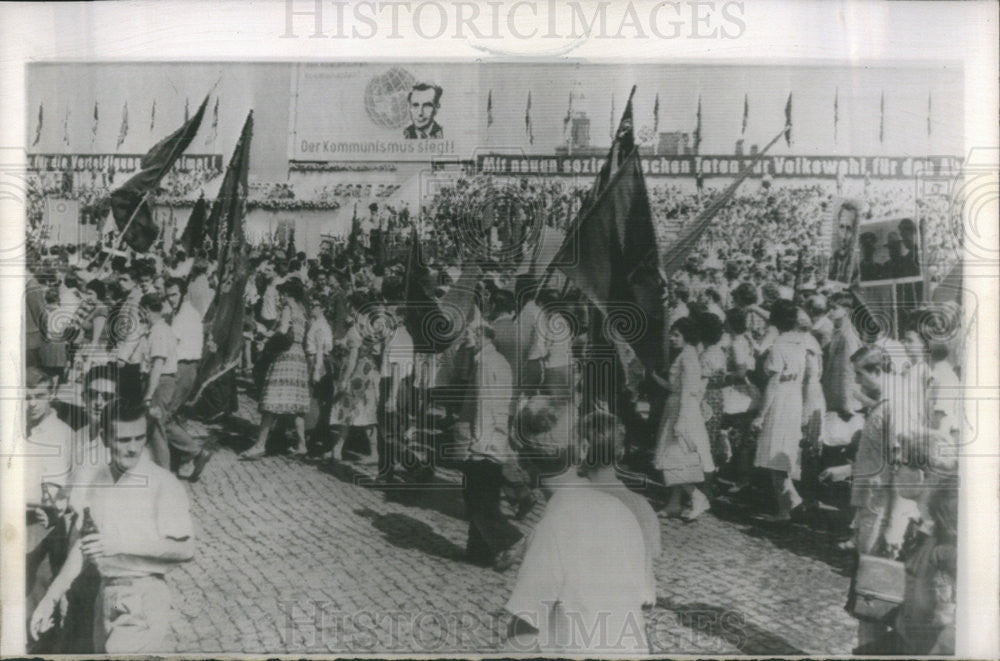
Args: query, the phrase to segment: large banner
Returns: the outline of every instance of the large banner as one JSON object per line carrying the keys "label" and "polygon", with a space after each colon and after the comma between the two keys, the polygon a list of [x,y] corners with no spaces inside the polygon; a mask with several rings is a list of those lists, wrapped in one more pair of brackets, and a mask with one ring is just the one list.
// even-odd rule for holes
{"label": "large banner", "polygon": [[[957,171],[962,159],[951,157],[785,156],[765,156],[754,169],[754,176],[771,176],[775,178],[818,178],[835,179],[839,177],[894,179],[910,179],[920,172],[928,176],[932,173]],[[479,173],[504,175],[595,175],[603,164],[605,156],[493,154],[477,154],[476,167]],[[639,157],[645,176],[733,177],[752,160],[752,156],[704,155],[687,155],[665,156],[649,154]]]}
{"label": "large banner", "polygon": [[[143,154],[28,154],[28,169],[34,171],[53,171],[102,172],[112,169],[119,172],[131,172],[139,169]],[[177,159],[174,169],[184,172],[191,171],[222,171],[222,154],[182,154]]]}
{"label": "large banner", "polygon": [[471,158],[478,144],[478,69],[467,65],[447,64],[395,65],[389,64],[332,63],[298,65],[293,77],[292,124],[289,153],[291,161],[432,161],[437,158],[458,157]]}

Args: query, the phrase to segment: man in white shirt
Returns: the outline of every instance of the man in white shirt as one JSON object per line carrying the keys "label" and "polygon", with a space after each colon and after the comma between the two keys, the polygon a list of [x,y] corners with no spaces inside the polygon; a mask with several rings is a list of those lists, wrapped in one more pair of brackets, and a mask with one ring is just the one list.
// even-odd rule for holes
{"label": "man in white shirt", "polygon": [[156,293],[143,296],[140,303],[143,313],[147,317],[150,328],[148,336],[149,376],[143,399],[143,403],[149,411],[150,425],[150,455],[158,465],[169,470],[171,465],[171,448],[177,451],[182,464],[200,457],[203,449],[200,441],[193,438],[174,420],[178,362],[177,355],[178,343],[175,335],[163,316],[164,301]]}
{"label": "man in white shirt", "polygon": [[112,311],[107,322],[108,334],[111,350],[117,363],[123,395],[127,397],[141,392],[141,350],[144,331],[139,306],[140,300],[143,294],[137,283],[139,268],[135,268],[120,274],[118,280],[119,285],[125,293],[125,300]]}
{"label": "man in white shirt", "polygon": [[402,322],[402,308],[398,306],[388,308],[388,317],[398,320],[383,350],[381,370],[380,397],[380,433],[378,438],[380,463],[380,478],[387,479],[393,475],[396,465],[401,457],[406,432],[409,426],[412,404],[412,394],[415,356],[413,339]]}
{"label": "man in white shirt", "polygon": [[[54,379],[34,366],[26,370],[25,410],[27,425],[26,436],[27,444],[24,450],[24,493],[28,517],[26,548],[26,606],[30,612],[54,575],[58,572],[66,556],[69,521],[67,484],[72,464],[73,433],[70,427],[60,420],[52,406],[55,389]],[[46,652],[51,641],[44,641],[42,646],[32,648],[32,652]]]}
{"label": "man in white shirt", "polygon": [[174,476],[153,463],[144,451],[146,440],[146,410],[119,399],[105,410],[101,420],[102,435],[110,452],[110,463],[92,471],[83,486],[74,489],[73,508],[90,514],[97,530],[84,529],[80,520],[80,537],[73,545],[61,570],[32,614],[29,630],[33,639],[53,627],[56,607],[86,564],[95,566],[100,576],[99,596],[95,608],[94,651],[100,654],[148,654],[170,652],[164,645],[170,622],[170,592],[164,580],[164,574],[178,564],[193,558],[193,532],[187,495]]}
{"label": "man in white shirt", "polygon": [[500,509],[501,490],[504,482],[503,464],[513,456],[509,441],[509,416],[513,382],[510,366],[493,344],[493,330],[478,318],[467,328],[465,341],[474,353],[473,382],[468,386],[475,391],[467,396],[456,434],[456,443],[468,440],[467,457],[462,467],[464,477],[463,494],[470,522],[466,551],[469,560],[474,563],[493,566],[500,572],[510,566],[515,545],[523,538],[522,533],[505,518]]}
{"label": "man in white shirt", "polygon": [[[180,414],[180,410],[194,393],[198,369],[202,356],[204,337],[204,327],[201,316],[186,296],[186,282],[179,278],[170,278],[166,285],[166,297],[172,311],[170,327],[177,340],[177,367],[174,392],[169,408],[173,413],[167,434],[178,435],[178,428],[183,433],[186,421]],[[197,482],[212,453],[208,449],[203,449],[195,456],[188,456],[185,461],[178,469],[178,475],[186,478],[192,482]],[[188,441],[182,437],[178,440],[170,443],[175,446],[184,446]]]}

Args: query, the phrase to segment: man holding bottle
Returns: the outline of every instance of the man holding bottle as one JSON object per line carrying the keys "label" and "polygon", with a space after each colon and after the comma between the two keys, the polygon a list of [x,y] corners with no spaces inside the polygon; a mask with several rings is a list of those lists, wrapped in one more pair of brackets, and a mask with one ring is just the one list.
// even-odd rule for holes
{"label": "man holding bottle", "polygon": [[77,511],[90,511],[91,517],[85,526],[83,520],[66,562],[33,613],[30,624],[30,635],[35,639],[54,625],[52,614],[86,563],[95,565],[100,577],[100,588],[95,605],[94,652],[108,654],[165,652],[165,639],[169,624],[170,594],[163,575],[177,564],[193,558],[193,533],[186,492],[171,472],[156,465],[143,450],[146,444],[146,410],[119,399],[106,408],[101,419],[101,435],[110,452],[110,463],[80,477],[71,499]]}

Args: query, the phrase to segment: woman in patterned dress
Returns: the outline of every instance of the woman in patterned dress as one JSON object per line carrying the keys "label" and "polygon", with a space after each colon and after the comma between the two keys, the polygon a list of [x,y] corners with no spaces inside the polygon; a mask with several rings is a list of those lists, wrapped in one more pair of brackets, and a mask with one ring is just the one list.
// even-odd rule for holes
{"label": "woman in patterned dress", "polygon": [[294,453],[302,455],[306,454],[305,419],[310,403],[308,365],[303,345],[306,328],[305,295],[304,288],[300,280],[294,276],[278,286],[281,308],[277,332],[290,337],[291,345],[277,355],[267,371],[260,401],[261,420],[257,443],[239,456],[244,459],[254,459],[264,455],[267,438],[280,415],[293,415],[298,443]]}
{"label": "woman in patterned dress", "polygon": [[702,408],[713,457],[717,464],[724,465],[729,461],[731,454],[727,434],[721,427],[724,413],[723,404],[723,389],[726,385],[727,363],[727,355],[722,345],[723,325],[721,320],[715,313],[708,312],[698,315],[698,322],[703,348],[699,357],[702,370],[702,377],[705,382],[705,391]]}
{"label": "woman in patterned dress", "polygon": [[[671,365],[667,383],[654,375],[655,379],[669,391],[661,418],[657,439],[654,467],[662,471],[669,469],[671,447],[678,442],[686,443],[688,449],[696,451],[700,460],[703,473],[713,473],[715,469],[711,454],[709,440],[701,410],[704,388],[700,363],[696,346],[700,338],[697,326],[690,318],[685,317],[672,324],[669,337],[672,350],[678,354]],[[692,521],[709,508],[710,504],[706,496],[697,486],[703,479],[696,483],[682,484],[673,489],[667,512],[672,515],[679,513],[685,521]],[[680,511],[682,493],[690,497],[691,503],[684,511]],[[665,472],[664,483],[668,481]]]}
{"label": "woman in patterned dress", "polygon": [[778,506],[777,515],[762,517],[769,520],[789,521],[792,512],[802,501],[792,482],[800,475],[800,455],[799,444],[802,437],[802,424],[804,404],[804,382],[807,366],[807,348],[802,334],[796,332],[797,309],[790,300],[780,299],[773,306],[770,315],[770,323],[778,333],[764,360],[764,369],[768,376],[762,409],[751,425],[758,434],[758,440],[755,465],[770,471]]}
{"label": "woman in patterned dress", "polygon": [[[356,292],[349,297],[348,330],[339,344],[338,354],[343,358],[339,370],[340,377],[335,387],[335,401],[331,415],[331,425],[338,428],[340,433],[330,458],[336,458],[338,450],[343,445],[347,445],[346,449],[359,456],[362,463],[376,463],[377,402],[380,373],[375,338],[363,335],[356,322],[357,312],[369,299],[363,292]],[[360,452],[346,440],[364,436],[367,450]]]}

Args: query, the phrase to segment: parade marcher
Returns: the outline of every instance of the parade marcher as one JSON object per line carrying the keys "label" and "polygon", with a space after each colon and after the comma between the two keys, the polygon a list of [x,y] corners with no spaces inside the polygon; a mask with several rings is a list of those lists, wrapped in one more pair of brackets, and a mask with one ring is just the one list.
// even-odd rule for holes
{"label": "parade marcher", "polygon": [[778,299],[771,310],[770,323],[780,333],[768,350],[764,362],[764,369],[768,376],[768,383],[763,395],[761,410],[751,425],[757,432],[757,449],[755,466],[770,470],[773,489],[778,505],[776,515],[761,517],[767,520],[790,521],[792,511],[802,502],[792,482],[800,477],[800,459],[799,444],[802,437],[803,391],[807,359],[805,342],[801,334],[795,332],[798,311],[789,299]]}
{"label": "parade marcher", "polygon": [[193,438],[174,418],[178,363],[177,355],[178,341],[163,314],[164,300],[159,294],[145,294],[140,301],[140,307],[149,327],[148,337],[144,344],[148,362],[148,377],[142,401],[150,416],[149,449],[152,459],[160,466],[169,470],[171,466],[171,448],[176,451],[181,461],[194,461],[202,452],[201,443]]}
{"label": "parade marcher", "polygon": [[[683,318],[672,325],[669,338],[675,356],[670,368],[668,380],[664,381],[654,374],[655,380],[669,392],[659,425],[654,463],[656,470],[665,471],[670,468],[672,446],[682,444],[687,453],[695,452],[700,460],[702,474],[709,474],[715,471],[709,439],[701,409],[704,387],[700,362],[696,346],[701,339],[695,322],[689,318]],[[664,482],[674,487],[667,510],[670,515],[680,515],[685,521],[692,521],[710,508],[710,501],[698,487],[705,480],[677,485],[670,483],[664,471]],[[690,504],[682,510],[682,493],[690,497]]]}
{"label": "parade marcher", "polygon": [[375,337],[368,333],[363,336],[356,316],[365,306],[368,299],[366,294],[359,291],[353,293],[348,300],[349,326],[340,344],[339,377],[335,387],[335,401],[330,421],[336,428],[337,439],[331,456],[335,458],[337,450],[341,450],[341,458],[356,459],[361,465],[374,465],[378,463],[377,446],[377,409],[380,366],[376,359]]}
{"label": "parade marcher", "polygon": [[603,411],[594,411],[583,420],[581,435],[585,442],[587,453],[580,470],[594,485],[622,501],[635,516],[640,525],[645,542],[646,559],[645,568],[647,589],[642,600],[643,606],[653,606],[656,602],[656,581],[654,571],[654,563],[662,554],[661,530],[659,521],[647,498],[629,489],[619,478],[616,469],[622,458],[622,442],[625,432],[620,422],[612,415]]}
{"label": "parade marcher", "polygon": [[113,309],[108,319],[109,335],[109,344],[117,362],[119,378],[123,397],[134,397],[143,392],[142,383],[142,342],[146,331],[139,306],[143,294],[137,283],[139,266],[118,275],[117,284],[124,296],[123,300]]}
{"label": "parade marcher", "polygon": [[[66,557],[68,528],[72,521],[68,517],[68,488],[72,467],[73,433],[69,426],[60,420],[52,404],[55,393],[55,379],[36,367],[29,367],[25,375],[26,446],[23,451],[24,467],[25,500],[27,507],[26,572],[26,611],[30,612],[62,565]],[[53,651],[53,635],[31,647],[34,652]]]}
{"label": "parade marcher", "polygon": [[294,417],[295,430],[298,443],[294,451],[303,455],[307,452],[305,433],[305,418],[310,405],[308,365],[303,346],[307,323],[304,302],[305,293],[301,282],[295,277],[282,283],[279,288],[281,310],[279,322],[271,341],[281,344],[275,349],[277,355],[268,367],[260,400],[261,421],[257,440],[254,445],[239,456],[244,459],[255,459],[265,455],[267,438],[277,421],[277,416],[290,415]]}
{"label": "parade marcher", "polygon": [[464,477],[463,494],[470,522],[466,553],[471,562],[487,566],[492,565],[499,571],[505,570],[516,558],[515,546],[522,538],[522,534],[504,518],[500,508],[501,489],[503,485],[503,464],[511,459],[513,454],[509,440],[509,406],[513,385],[510,365],[496,349],[492,329],[477,316],[476,322],[469,324],[463,340],[472,352],[473,368],[472,392],[467,402],[471,411],[469,415],[459,417],[472,421],[460,424],[470,427],[456,436],[469,439],[466,458],[462,466]]}
{"label": "parade marcher", "polygon": [[[61,570],[32,614],[29,632],[35,639],[53,626],[55,609],[86,564],[95,564],[101,580],[95,611],[94,651],[99,654],[133,654],[170,652],[165,647],[170,620],[170,591],[163,577],[174,565],[193,558],[193,535],[187,496],[182,486],[171,473],[154,464],[144,452],[147,424],[145,410],[119,399],[104,410],[101,423],[102,436],[110,451],[111,463],[94,470],[85,482],[74,490],[73,507],[85,515],[78,520],[78,535]],[[92,516],[93,527],[85,526],[83,520]]]}
{"label": "parade marcher", "polygon": [[852,314],[852,302],[849,294],[843,293],[831,298],[831,308],[829,316],[833,324],[833,334],[830,344],[825,352],[825,359],[821,381],[828,410],[840,413],[845,417],[851,417],[859,406],[856,395],[857,389],[851,357],[862,345],[853,325]]}
{"label": "parade marcher", "polygon": [[[166,298],[171,308],[170,327],[177,341],[176,357],[177,367],[174,392],[168,407],[171,416],[167,431],[171,446],[177,448],[190,448],[197,444],[185,430],[187,421],[179,413],[194,393],[197,377],[198,367],[202,357],[204,333],[201,317],[187,296],[187,286],[185,281],[179,278],[171,278],[166,281]],[[212,455],[211,450],[202,447],[197,454],[186,454],[177,471],[178,476],[196,483]]]}
{"label": "parade marcher", "polygon": [[[380,462],[379,475],[385,479],[391,478],[398,462],[409,464],[411,458],[407,456],[405,447],[413,413],[414,344],[411,336],[403,323],[395,323],[382,351],[380,394],[379,454]],[[402,306],[387,306],[386,313],[389,318],[395,320],[402,319]]]}
{"label": "parade marcher", "polygon": [[522,454],[541,477],[541,487],[548,497],[545,513],[534,529],[505,610],[513,616],[508,629],[507,650],[525,653],[543,653],[576,656],[609,654],[642,655],[649,654],[642,604],[649,596],[646,543],[640,523],[627,505],[589,480],[578,475],[576,469],[586,455],[588,449],[572,423],[573,415],[568,405],[538,396],[521,409],[516,425]]}
{"label": "parade marcher", "polygon": [[724,401],[723,390],[726,384],[728,362],[727,355],[722,345],[724,330],[722,319],[712,312],[705,312],[696,316],[696,322],[699,327],[702,350],[699,356],[702,372],[702,378],[705,382],[702,411],[712,450],[713,458],[717,465],[726,465],[732,456],[732,449],[729,443],[727,431],[722,428],[724,411]]}

